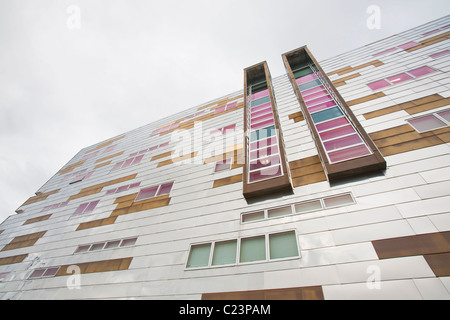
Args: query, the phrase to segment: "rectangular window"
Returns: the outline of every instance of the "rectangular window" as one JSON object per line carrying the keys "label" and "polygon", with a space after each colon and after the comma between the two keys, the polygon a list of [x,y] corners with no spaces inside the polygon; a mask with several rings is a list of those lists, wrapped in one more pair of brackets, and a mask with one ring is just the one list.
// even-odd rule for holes
{"label": "rectangular window", "polygon": [[145,155],[138,155],[140,156],[130,158],[124,161],[119,161],[121,162],[116,163],[112,169],[112,171],[122,169],[132,165],[135,165],[140,163],[144,156]]}
{"label": "rectangular window", "polygon": [[95,201],[81,204],[76,210],[73,214],[76,215],[78,215],[92,212],[95,208],[99,202],[99,200],[97,200]]}
{"label": "rectangular window", "polygon": [[448,126],[450,125],[450,109],[440,111],[436,112],[426,115],[414,118],[407,120],[407,121],[417,132],[421,133],[429,131]]}
{"label": "rectangular window", "polygon": [[211,243],[207,243],[209,244],[196,245],[191,247],[190,253],[187,265],[187,268],[191,268],[206,267],[209,265],[210,252],[211,248]]}
{"label": "rectangular window", "polygon": [[85,245],[81,245],[75,250],[74,254],[103,250],[111,249],[121,247],[131,246],[135,245],[137,239],[135,236],[134,238],[130,238],[115,240],[99,243],[89,244]]}
{"label": "rectangular window", "polygon": [[231,160],[231,158],[227,158],[229,159],[221,160],[217,161],[215,165],[215,169],[214,172],[218,172],[225,171],[231,169],[232,158]]}
{"label": "rectangular window", "polygon": [[266,61],[244,70],[244,89],[245,93],[244,102],[245,110],[244,114],[245,138],[244,150],[245,160],[243,186],[244,188],[243,193],[246,198],[270,194],[276,191],[291,191],[292,189],[285,160],[284,146],[277,113],[275,99],[272,90],[271,80]]}
{"label": "rectangular window", "polygon": [[[331,181],[366,172],[385,169],[386,163],[378,149],[360,124],[358,120],[310,52],[305,46],[282,55],[284,63],[301,106],[303,114],[312,134],[324,168],[329,180]],[[392,84],[384,79],[370,84],[374,88],[381,88]],[[390,80],[399,81],[404,81],[409,75],[401,74]]]}
{"label": "rectangular window", "polygon": [[265,236],[260,236],[256,237],[245,238],[241,239],[240,261],[241,263],[257,261],[266,260],[266,253]]}
{"label": "rectangular window", "polygon": [[374,91],[389,86],[419,77],[423,76],[430,73],[436,72],[436,70],[428,66],[425,66],[414,69],[380,80],[367,84],[368,87]]}
{"label": "rectangular window", "polygon": [[270,259],[279,259],[298,256],[299,255],[297,246],[297,242],[296,238],[295,231],[273,234],[269,235]]}
{"label": "rectangular window", "polygon": [[173,182],[169,182],[163,184],[141,189],[136,198],[135,201],[143,200],[148,199],[154,197],[170,194],[171,190],[173,186]]}
{"label": "rectangular window", "polygon": [[238,240],[230,240],[232,241],[228,241],[216,242],[214,246],[214,251],[212,265],[216,266],[219,265],[223,265],[234,264],[236,263],[237,241]]}

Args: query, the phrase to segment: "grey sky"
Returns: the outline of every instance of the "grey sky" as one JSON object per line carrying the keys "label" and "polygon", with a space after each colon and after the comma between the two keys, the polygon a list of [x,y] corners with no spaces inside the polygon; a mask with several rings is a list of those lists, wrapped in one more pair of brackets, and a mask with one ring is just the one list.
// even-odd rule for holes
{"label": "grey sky", "polygon": [[[319,61],[450,14],[450,2],[446,0],[372,0],[319,0],[315,1],[293,0],[177,0],[0,0],[0,151],[0,222],[10,215],[77,153],[80,149],[183,110],[241,89],[244,68],[264,60],[268,62],[273,78],[285,73],[280,54],[307,44]],[[367,15],[366,10],[369,5],[378,5],[381,10],[381,30],[369,30],[366,26]],[[80,9],[80,29],[69,29],[66,22],[74,15],[66,11],[73,5]]]}

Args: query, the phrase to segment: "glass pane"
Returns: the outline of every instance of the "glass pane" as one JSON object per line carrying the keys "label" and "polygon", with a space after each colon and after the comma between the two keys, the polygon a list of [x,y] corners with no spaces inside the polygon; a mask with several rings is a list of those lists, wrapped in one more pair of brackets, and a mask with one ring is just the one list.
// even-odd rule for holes
{"label": "glass pane", "polygon": [[169,182],[171,183],[168,183],[161,185],[160,190],[158,192],[158,196],[168,194],[170,194],[171,188],[172,190],[173,182]]}
{"label": "glass pane", "polygon": [[294,76],[296,79],[303,76],[313,73],[313,71],[309,68],[305,68],[294,72]]}
{"label": "glass pane", "polygon": [[106,243],[96,243],[98,244],[93,244],[90,249],[89,251],[94,251],[103,249],[103,248],[105,244]]}
{"label": "glass pane", "polygon": [[422,132],[431,130],[446,126],[446,124],[442,121],[432,115],[422,117],[418,118],[409,120],[408,121],[417,131]]}
{"label": "glass pane", "polygon": [[312,201],[301,203],[295,205],[295,210],[297,213],[301,213],[310,211],[322,209],[322,206],[320,201],[319,200],[316,200]]}
{"label": "glass pane", "polygon": [[269,95],[269,93],[268,89],[265,89],[265,90],[252,94],[252,100],[255,100]]}
{"label": "glass pane", "polygon": [[74,213],[75,215],[77,214],[81,214],[89,204],[90,203],[83,203],[85,204],[81,204]]}
{"label": "glass pane", "polygon": [[270,259],[277,259],[290,257],[294,257],[298,256],[298,251],[295,233],[294,231],[289,232],[274,234],[269,235],[270,255]]}
{"label": "glass pane", "polygon": [[397,48],[394,47],[394,48],[387,49],[387,50],[374,54],[373,55],[373,56],[377,56],[385,54],[396,50]]}
{"label": "glass pane", "polygon": [[347,125],[347,126],[342,127],[324,132],[323,132],[319,134],[322,140],[326,141],[327,140],[332,139],[345,135],[350,134],[355,132],[355,131],[351,125]]}
{"label": "glass pane", "polygon": [[275,126],[270,126],[270,127],[262,129],[260,129],[251,133],[251,141],[254,141],[268,138],[275,135]]}
{"label": "glass pane", "polygon": [[341,117],[341,118],[334,119],[323,123],[317,124],[316,127],[319,132],[330,129],[335,128],[339,126],[344,125],[349,123],[347,119],[345,117]]}
{"label": "glass pane", "polygon": [[298,85],[303,84],[317,79],[317,75],[313,73],[309,74],[295,79],[298,79],[296,81]]}
{"label": "glass pane", "polygon": [[75,252],[76,253],[80,253],[88,251],[88,250],[90,246],[91,245],[85,245],[83,246],[79,246]]}
{"label": "glass pane", "polygon": [[370,152],[365,145],[361,145],[353,147],[352,147],[337,151],[331,152],[328,154],[331,162],[343,161],[345,160],[352,159],[358,157],[364,156],[370,154]]}
{"label": "glass pane", "polygon": [[261,148],[269,146],[277,143],[277,141],[276,137],[272,137],[265,140],[258,141],[250,144],[250,150],[258,149]]}
{"label": "glass pane", "polygon": [[250,162],[250,169],[251,171],[260,169],[266,167],[278,164],[280,164],[280,159],[279,155],[275,155],[270,157],[269,157]]}
{"label": "glass pane", "polygon": [[322,86],[318,86],[301,92],[302,94],[302,96],[306,96],[319,91],[325,90],[324,86],[320,85]]}
{"label": "glass pane", "polygon": [[403,44],[398,47],[402,49],[404,50],[420,45],[419,43],[415,42],[409,42],[404,44]]}
{"label": "glass pane", "polygon": [[59,267],[51,267],[53,268],[48,268],[43,275],[43,277],[51,277],[55,276],[57,272],[59,269]]}
{"label": "glass pane", "polygon": [[437,112],[438,115],[447,121],[450,122],[450,110],[444,110],[446,111]]}
{"label": "glass pane", "polygon": [[407,71],[411,74],[416,77],[418,77],[431,73],[435,72],[436,70],[427,66],[425,66],[409,71]]}
{"label": "glass pane", "polygon": [[128,187],[130,188],[134,188],[140,186],[140,182],[132,184]]}
{"label": "glass pane", "polygon": [[210,253],[211,245],[209,242],[208,244],[204,244],[200,245],[192,246],[187,265],[187,268],[203,267],[208,266],[209,262]]}
{"label": "glass pane", "polygon": [[347,136],[324,142],[324,146],[327,151],[334,150],[340,148],[357,144],[362,142],[362,139],[356,134],[348,136]]}
{"label": "glass pane", "polygon": [[134,159],[132,163],[132,165],[139,164],[143,158],[144,156],[145,155],[141,155],[135,158]]}
{"label": "glass pane", "polygon": [[405,81],[410,79],[414,79],[412,77],[405,73],[403,73],[390,77],[387,78],[390,82],[394,84]]}
{"label": "glass pane", "polygon": [[271,155],[278,154],[279,150],[277,145],[273,145],[266,148],[264,148],[254,151],[250,152],[250,160],[254,160],[262,157],[266,157]]}
{"label": "glass pane", "polygon": [[336,105],[336,102],[333,100],[330,101],[316,105],[309,107],[308,106],[308,111],[311,113],[326,109],[332,107]]}
{"label": "glass pane", "polygon": [[307,95],[303,96],[305,102],[318,98],[324,96],[328,94],[328,91],[324,89],[325,90],[319,90],[316,92],[309,95]]}
{"label": "glass pane", "polygon": [[113,241],[107,242],[107,243],[105,247],[105,249],[109,249],[118,247],[120,243],[120,240],[115,240],[117,241]]}
{"label": "glass pane", "polygon": [[270,218],[282,216],[292,214],[292,211],[291,206],[284,206],[286,207],[282,207],[268,210],[268,217]]}
{"label": "glass pane", "polygon": [[257,129],[269,126],[274,124],[274,119],[270,119],[265,121],[264,121],[257,124],[251,125],[251,129]]}
{"label": "glass pane", "polygon": [[315,99],[310,100],[306,102],[305,103],[307,107],[316,105],[320,103],[324,103],[327,102],[332,101],[332,99],[330,95],[326,95]]}
{"label": "glass pane", "polygon": [[152,187],[144,189],[141,190],[136,198],[136,201],[153,197],[156,193],[157,192],[158,186],[153,186],[155,187]]}
{"label": "glass pane", "polygon": [[313,118],[314,123],[317,123],[325,121],[342,116],[343,114],[341,110],[337,107],[333,107],[333,108],[328,109],[312,114],[311,113],[312,120]]}
{"label": "glass pane", "polygon": [[236,263],[237,241],[238,240],[233,240],[229,241],[219,242],[215,243],[212,266],[213,265],[221,265],[232,264]]}
{"label": "glass pane", "polygon": [[301,84],[298,86],[300,91],[302,92],[315,87],[321,85],[321,82],[318,80],[314,80],[304,84]]}
{"label": "glass pane", "polygon": [[377,81],[367,84],[367,85],[370,89],[375,90],[392,85],[384,79],[382,80]]}
{"label": "glass pane", "polygon": [[261,98],[260,98],[252,101],[251,103],[251,107],[255,107],[266,103],[270,102],[270,96],[266,96]]}
{"label": "glass pane", "polygon": [[99,202],[99,200],[95,201],[94,201],[90,203],[89,204],[85,211],[84,212],[84,213],[88,213],[93,211]]}
{"label": "glass pane", "polygon": [[353,202],[352,196],[349,194],[343,194],[345,195],[340,195],[327,198],[324,198],[323,200],[325,204],[325,207],[329,208],[332,207],[339,206],[347,204],[352,204]]}
{"label": "glass pane", "polygon": [[247,238],[241,239],[240,258],[240,262],[248,262],[265,260],[266,258],[265,236],[259,236],[257,237]]}
{"label": "glass pane", "polygon": [[34,271],[33,272],[29,277],[30,278],[38,278],[42,276],[46,270],[47,269],[38,269]]}
{"label": "glass pane", "polygon": [[273,119],[273,113],[267,113],[267,114],[260,116],[256,117],[252,117],[251,122],[251,124],[259,123],[259,122],[270,119]]}
{"label": "glass pane", "polygon": [[435,59],[439,57],[450,53],[450,50],[446,50],[430,55],[431,58]]}
{"label": "glass pane", "polygon": [[242,215],[242,222],[247,222],[260,220],[264,219],[264,211],[260,211],[260,212],[249,213],[245,214]]}
{"label": "glass pane", "polygon": [[137,239],[138,238],[132,238],[128,239],[124,239],[121,244],[121,247],[134,245],[136,243]]}
{"label": "glass pane", "polygon": [[250,182],[254,182],[260,180],[276,177],[281,175],[281,170],[280,166],[276,166],[276,167],[269,168],[252,172],[250,174],[250,179],[249,177]]}
{"label": "glass pane", "polygon": [[216,162],[215,171],[216,172],[224,171],[225,170],[229,170],[231,167],[231,158],[223,160],[221,160]]}

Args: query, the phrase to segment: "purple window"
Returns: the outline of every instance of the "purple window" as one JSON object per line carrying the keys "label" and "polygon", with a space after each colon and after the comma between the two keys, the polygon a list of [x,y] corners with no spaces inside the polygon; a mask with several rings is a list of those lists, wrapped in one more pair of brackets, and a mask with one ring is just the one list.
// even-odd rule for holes
{"label": "purple window", "polygon": [[32,274],[28,277],[31,278],[38,278],[42,277],[46,270],[47,269],[37,269],[35,270],[34,270]]}
{"label": "purple window", "polygon": [[59,267],[51,267],[53,268],[48,268],[43,275],[43,277],[51,277],[55,276],[59,269]]}
{"label": "purple window", "polygon": [[142,182],[140,182],[132,184],[128,187],[130,188],[134,188],[140,186],[140,183]]}
{"label": "purple window", "polygon": [[129,239],[124,239],[121,244],[121,247],[126,246],[130,246],[135,244],[137,240],[137,238],[131,238]]}
{"label": "purple window", "polygon": [[252,95],[252,100],[255,100],[269,95],[269,91],[270,90],[266,89],[265,90],[258,92]]}
{"label": "purple window", "polygon": [[401,45],[398,47],[404,50],[420,45],[420,43],[413,42],[410,42],[406,43],[402,45]]}
{"label": "purple window", "polygon": [[124,185],[126,186],[122,186],[118,188],[116,192],[120,192],[128,190],[129,186],[130,185]]}
{"label": "purple window", "polygon": [[344,117],[340,117],[342,118],[338,118],[325,122],[321,123],[316,125],[316,127],[319,132],[330,129],[335,128],[342,125],[349,124],[348,120]]}
{"label": "purple window", "polygon": [[431,114],[431,115],[424,116],[419,118],[408,120],[409,124],[413,126],[418,132],[423,132],[436,129],[442,127],[446,126],[446,124],[442,121]]}
{"label": "purple window", "polygon": [[133,159],[132,165],[139,164],[143,158],[144,156],[145,155],[141,155]]}
{"label": "purple window", "polygon": [[347,125],[339,128],[327,131],[320,133],[319,134],[322,140],[325,141],[331,139],[332,139],[345,135],[350,134],[355,132],[355,131],[351,125]]}
{"label": "purple window", "polygon": [[226,110],[228,110],[233,109],[237,107],[237,102],[232,102],[234,103],[231,103],[226,106]]}
{"label": "purple window", "polygon": [[157,195],[159,196],[161,195],[170,194],[171,188],[172,190],[173,182],[169,182],[171,183],[162,184],[160,187]]}
{"label": "purple window", "polygon": [[116,189],[111,189],[107,191],[106,194],[107,195],[112,194],[116,192]]}
{"label": "purple window", "polygon": [[228,159],[217,161],[215,167],[215,172],[221,172],[219,171],[229,170],[231,167],[231,158],[228,158]]}
{"label": "purple window", "polygon": [[143,189],[140,191],[135,200],[136,201],[137,201],[154,197],[158,189],[158,186],[154,186],[149,188]]}
{"label": "purple window", "polygon": [[90,246],[91,245],[82,245],[84,246],[79,246],[75,252],[75,253],[79,253],[86,252],[89,250]]}
{"label": "purple window", "polygon": [[326,109],[337,105],[333,99],[332,101],[330,101],[313,106],[308,108],[308,111],[311,113]]}
{"label": "purple window", "polygon": [[450,53],[450,50],[446,50],[430,55],[431,58],[435,59],[441,56],[446,55]]}
{"label": "purple window", "polygon": [[95,201],[94,201],[90,203],[89,204],[86,209],[83,213],[88,213],[93,211],[99,202],[99,200]]}
{"label": "purple window", "polygon": [[226,107],[227,106],[224,106],[220,107],[216,109],[215,109],[214,113],[217,114],[222,112],[225,111]]}
{"label": "purple window", "polygon": [[81,214],[82,214],[89,204],[90,203],[85,203],[83,204],[82,204],[78,207],[74,213],[74,215]]}
{"label": "purple window", "polygon": [[368,87],[373,90],[377,90],[391,85],[390,83],[383,79],[381,80],[380,80],[367,84]]}
{"label": "purple window", "polygon": [[316,92],[325,90],[324,86],[320,85],[322,86],[315,87],[307,90],[302,91],[302,97],[303,95],[305,96],[309,95],[313,93],[317,93]]}
{"label": "purple window", "polygon": [[408,80],[413,79],[412,77],[405,73],[403,73],[393,76],[387,78],[390,82],[394,84]]}
{"label": "purple window", "polygon": [[394,51],[398,48],[395,47],[394,48],[388,49],[384,51],[374,54],[373,56],[377,56],[389,53],[390,52]]}
{"label": "purple window", "polygon": [[227,134],[228,133],[233,132],[235,131],[235,127],[236,125],[234,124],[223,128],[223,134]]}
{"label": "purple window", "polygon": [[365,145],[360,145],[356,146],[337,151],[331,152],[328,154],[331,161],[333,162],[337,162],[355,158],[367,155],[371,154],[370,153],[370,152]]}
{"label": "purple window", "polygon": [[296,80],[297,84],[303,84],[311,81],[317,79],[317,75],[313,73],[299,78],[297,79]]}
{"label": "purple window", "polygon": [[125,161],[121,161],[121,162],[116,163],[112,170],[116,170],[121,168],[124,162]]}
{"label": "purple window", "polygon": [[271,178],[273,178],[281,175],[281,169],[280,165],[275,167],[267,168],[268,169],[263,169],[252,172],[250,172],[250,182]]}
{"label": "purple window", "polygon": [[427,66],[424,66],[422,67],[408,71],[411,74],[415,77],[419,77],[427,74],[435,72],[436,70]]}

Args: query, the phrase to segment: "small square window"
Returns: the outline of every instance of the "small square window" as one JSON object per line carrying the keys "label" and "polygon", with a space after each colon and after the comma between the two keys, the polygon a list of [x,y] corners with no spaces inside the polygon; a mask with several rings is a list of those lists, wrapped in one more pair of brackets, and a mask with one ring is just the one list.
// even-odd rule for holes
{"label": "small square window", "polygon": [[205,267],[209,265],[209,260],[211,247],[211,243],[207,243],[209,244],[204,244],[192,246],[190,251],[189,260],[188,258],[187,268]]}
{"label": "small square window", "polygon": [[212,265],[221,265],[234,264],[236,263],[237,241],[238,240],[230,240],[232,241],[227,241],[219,242],[215,243],[213,256]]}
{"label": "small square window", "polygon": [[427,66],[424,66],[422,67],[408,71],[409,73],[415,77],[418,77],[435,72],[436,70]]}
{"label": "small square window", "polygon": [[105,249],[110,249],[118,247],[121,241],[119,240],[115,240],[117,241],[111,241],[107,242],[106,246],[105,244]]}
{"label": "small square window", "polygon": [[137,201],[154,197],[155,196],[158,189],[158,186],[153,186],[153,187],[142,189],[137,196],[135,201]]}
{"label": "small square window", "polygon": [[227,158],[229,159],[221,160],[217,161],[215,167],[215,172],[218,172],[227,170],[231,169],[231,158]]}
{"label": "small square window", "polygon": [[157,195],[159,196],[163,195],[170,194],[171,188],[172,190],[173,182],[169,182],[171,183],[162,184],[161,187],[160,187]]}
{"label": "small square window", "polygon": [[382,88],[390,86],[391,84],[387,81],[383,79],[367,84],[367,85],[370,89],[374,90],[374,91]]}
{"label": "small square window", "polygon": [[124,239],[121,244],[121,247],[127,246],[131,246],[135,244],[137,240],[137,238],[131,238],[129,239]]}
{"label": "small square window", "polygon": [[437,118],[433,115],[428,115],[423,117],[407,120],[409,124],[415,128],[419,133],[432,130],[446,126],[444,122]]}

